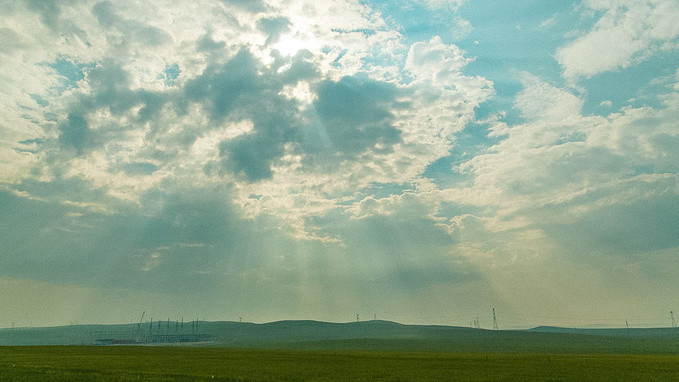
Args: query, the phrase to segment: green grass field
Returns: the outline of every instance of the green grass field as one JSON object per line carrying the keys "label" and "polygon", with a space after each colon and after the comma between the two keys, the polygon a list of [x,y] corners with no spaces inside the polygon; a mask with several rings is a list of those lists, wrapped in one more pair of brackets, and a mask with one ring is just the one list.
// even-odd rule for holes
{"label": "green grass field", "polygon": [[679,356],[647,355],[577,354],[493,354],[332,351],[258,350],[212,348],[158,347],[108,347],[42,346],[38,347],[0,347],[0,380],[5,381],[106,381],[110,380],[119,381],[247,380],[262,381],[279,380],[302,381],[310,380],[321,381],[336,380],[359,381],[364,380],[379,381],[482,380],[486,381],[519,380],[571,381],[576,380],[609,381],[679,381]]}

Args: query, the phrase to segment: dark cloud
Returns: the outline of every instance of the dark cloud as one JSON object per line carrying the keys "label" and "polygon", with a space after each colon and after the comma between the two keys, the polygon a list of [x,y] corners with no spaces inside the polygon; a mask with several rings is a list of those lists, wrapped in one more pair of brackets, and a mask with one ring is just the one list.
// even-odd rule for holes
{"label": "dark cloud", "polygon": [[[52,29],[58,27],[60,22],[61,6],[64,2],[57,0],[28,0],[27,3],[29,9],[36,12],[40,15],[41,21],[47,26]],[[72,3],[72,1],[68,1],[65,3]]]}
{"label": "dark cloud", "polygon": [[339,82],[323,81],[317,87],[317,99],[313,105],[313,109],[316,113],[318,118],[310,133],[315,136],[309,143],[326,151],[348,154],[357,154],[369,148],[374,148],[378,144],[383,145],[379,150],[390,151],[392,146],[400,141],[400,131],[393,125],[395,121],[392,109],[396,107],[403,107],[396,101],[400,91],[393,85],[363,78],[343,77]]}
{"label": "dark cloud", "polygon": [[8,28],[0,28],[0,54],[8,54],[20,48],[24,47],[21,37],[13,30]]}
{"label": "dark cloud", "polygon": [[136,115],[139,122],[146,122],[156,118],[159,111],[169,100],[171,93],[154,92],[141,89],[134,90],[130,89],[130,74],[123,69],[119,63],[111,60],[107,60],[100,63],[88,72],[87,79],[91,89],[91,94],[82,97],[74,107],[81,112],[93,112],[102,108],[108,109],[113,115],[120,115],[127,112],[134,107],[142,105]]}
{"label": "dark cloud", "polygon": [[[416,252],[420,257],[420,252],[439,252],[456,242],[456,238],[448,233],[443,227],[437,226],[435,221],[423,216],[407,216],[403,215],[389,216],[377,215],[358,220],[345,227],[333,227],[340,231],[342,237],[349,237],[345,244],[352,246],[358,250],[374,253],[378,251],[394,259],[407,260]],[[343,220],[341,224],[347,224]]]}
{"label": "dark cloud", "polygon": [[130,76],[118,63],[108,60],[99,64],[88,73],[87,81],[91,88],[91,95],[83,97],[82,104],[86,107],[93,110],[103,107],[108,107],[113,114],[120,114],[126,111],[136,103],[136,98],[129,89],[130,83]]}
{"label": "dark cloud", "polygon": [[100,24],[105,27],[110,27],[114,26],[116,22],[120,20],[115,11],[115,7],[110,1],[106,1],[95,4],[92,9],[93,14],[96,16]]}
{"label": "dark cloud", "polygon": [[43,182],[30,178],[24,179],[21,184],[17,185],[16,188],[19,192],[27,193],[40,200],[51,202],[55,202],[66,199],[82,202],[96,200],[101,200],[103,193],[99,190],[92,188],[90,184],[78,178],[71,178],[65,179],[61,177],[57,177],[48,182]]}
{"label": "dark cloud", "polygon": [[271,163],[274,158],[280,157],[283,153],[281,142],[276,141],[262,134],[257,134],[253,136],[244,136],[228,141],[223,142],[220,146],[220,156],[225,158],[224,165],[228,167],[232,167],[235,172],[242,174],[251,182],[269,178],[272,176]]}
{"label": "dark cloud", "polygon": [[128,20],[121,17],[116,13],[115,7],[110,1],[104,1],[93,6],[92,11],[97,18],[101,26],[105,28],[115,28],[121,31],[125,43],[139,43],[139,44],[153,47],[162,45],[172,41],[171,35],[165,31],[156,27],[151,26],[132,20]]}
{"label": "dark cloud", "polygon": [[228,6],[232,6],[255,13],[262,12],[268,9],[268,7],[264,1],[260,0],[220,0]]}
{"label": "dark cloud", "polygon": [[[260,90],[261,78],[257,72],[258,62],[247,50],[243,49],[223,66],[211,65],[200,75],[186,83],[184,90],[185,95],[188,101],[197,102],[204,102],[209,105],[210,115],[213,121],[219,122],[232,113],[236,106],[245,106],[242,98],[250,98]],[[240,97],[240,105],[236,104]]]}
{"label": "dark cloud", "polygon": [[[89,46],[88,38],[86,32],[78,25],[76,21],[69,18],[69,12],[64,12],[64,9],[68,10],[76,5],[84,2],[81,0],[10,0],[11,6],[23,5],[30,11],[34,12],[39,18],[42,24],[49,29],[52,34],[60,36],[63,42],[70,43],[74,37],[81,43]],[[11,12],[13,9],[6,4],[2,4],[3,14]]]}
{"label": "dark cloud", "polygon": [[90,142],[90,130],[86,121],[82,115],[70,113],[65,121],[59,124],[58,128],[60,132],[59,137],[59,142],[64,146],[68,148],[74,149],[77,155],[81,155]]}
{"label": "dark cloud", "polygon": [[[170,194],[152,191],[143,198],[144,210],[131,206],[124,207],[113,213],[99,213],[70,204],[56,203],[52,200],[38,200],[19,197],[7,192],[0,192],[0,227],[3,231],[0,247],[3,257],[2,276],[23,277],[59,283],[68,283],[98,287],[134,288],[181,293],[213,290],[228,274],[241,272],[252,267],[262,268],[264,273],[266,257],[272,250],[269,245],[283,249],[287,240],[274,230],[267,230],[267,225],[241,219],[237,211],[221,198],[214,197],[214,193],[203,190],[193,190],[189,193]],[[58,189],[50,190],[51,184],[43,184],[46,193],[61,194]]]}
{"label": "dark cloud", "polygon": [[283,146],[287,143],[296,143],[300,141],[299,133],[301,120],[298,114],[298,103],[279,94],[285,85],[316,75],[315,67],[307,63],[304,53],[291,59],[290,73],[279,75],[275,69],[259,71],[261,64],[244,48],[224,65],[208,67],[201,75],[187,82],[183,92],[189,102],[200,102],[206,105],[212,120],[217,123],[227,120],[234,122],[245,120],[253,122],[253,132],[220,143],[220,152],[224,167],[244,176],[249,181],[256,181],[271,177],[271,163],[284,154]]}
{"label": "dark cloud", "polygon": [[667,195],[663,197],[635,200],[628,204],[620,203],[596,209],[585,214],[569,224],[545,225],[544,230],[560,244],[571,255],[585,258],[594,254],[603,254],[624,256],[661,250],[679,246],[679,197]]}
{"label": "dark cloud", "polygon": [[451,252],[450,247],[459,241],[458,235],[452,235],[443,227],[427,216],[428,207],[412,200],[403,203],[393,215],[374,215],[359,219],[351,218],[339,210],[332,211],[323,216],[312,217],[307,220],[308,227],[314,232],[324,236],[342,238],[342,255],[348,257],[356,269],[370,270],[372,280],[362,280],[367,286],[372,282],[386,285],[408,291],[426,289],[437,284],[463,283],[479,278],[479,270],[466,259]]}
{"label": "dark cloud", "polygon": [[[89,182],[74,178],[46,183],[21,184],[41,199],[22,198],[8,192],[0,192],[0,250],[4,255],[0,276],[17,277],[94,287],[141,289],[176,294],[209,294],[228,285],[235,292],[263,296],[285,286],[298,287],[302,276],[331,287],[348,282],[356,283],[357,290],[375,288],[403,291],[423,289],[442,283],[461,283],[477,278],[477,271],[465,261],[451,256],[448,247],[456,240],[425,216],[413,216],[409,213],[355,220],[335,211],[308,223],[322,223],[322,233],[342,237],[344,245],[294,241],[279,229],[280,222],[263,215],[255,219],[242,219],[239,208],[229,202],[229,193],[218,189],[184,188],[171,191],[151,190],[144,195],[139,204],[118,204],[114,209],[101,212],[87,206],[98,200],[110,207],[116,204],[106,202],[105,190],[95,190]],[[313,253],[313,272],[307,275],[298,262],[300,253]],[[337,266],[349,270],[349,274],[337,273]],[[372,274],[368,280],[359,277],[364,271]],[[59,201],[68,200],[78,203],[64,203]]]}
{"label": "dark cloud", "polygon": [[154,173],[154,172],[158,170],[157,166],[151,163],[143,162],[134,162],[130,163],[127,163],[122,166],[123,171],[127,174],[132,176],[139,175],[150,175]]}
{"label": "dark cloud", "polygon": [[320,77],[320,73],[316,63],[313,60],[313,54],[307,50],[301,50],[292,57],[284,57],[277,55],[275,51],[271,54],[276,58],[271,67],[271,73],[277,78],[279,82],[286,85],[291,84],[295,84],[300,81],[308,81],[315,82]]}
{"label": "dark cloud", "polygon": [[443,261],[421,267],[416,265],[405,265],[397,269],[390,275],[394,280],[398,280],[398,285],[403,289],[409,291],[426,289],[438,284],[456,284],[476,280],[480,275],[471,268],[469,264],[461,263],[457,264],[458,268]]}
{"label": "dark cloud", "polygon": [[[171,91],[150,91],[131,88],[130,74],[114,59],[104,60],[83,74],[91,90],[90,94],[82,96],[71,108],[72,117],[60,127],[62,143],[74,148],[79,155],[90,148],[113,144],[122,137],[121,132],[151,122],[146,135],[147,140],[159,139],[168,127],[153,121],[166,104],[180,116],[186,114],[190,104],[200,104],[210,117],[211,124],[194,129],[187,129],[175,137],[176,143],[184,147],[191,144],[200,134],[222,124],[248,121],[253,124],[252,132],[221,142],[219,149],[222,171],[232,172],[253,183],[272,176],[272,165],[285,154],[285,146],[300,154],[319,153],[318,160],[326,160],[326,154],[346,156],[354,156],[367,150],[389,152],[394,144],[400,142],[400,132],[394,125],[393,109],[406,106],[398,100],[402,92],[395,85],[357,77],[346,77],[337,82],[325,80],[318,83],[320,73],[311,53],[303,49],[291,58],[273,54],[274,62],[268,67],[263,65],[247,48],[243,48],[225,63],[211,64],[199,75],[185,81],[182,87],[177,87]],[[129,126],[105,125],[90,131],[84,123],[77,124],[77,115],[85,121],[88,114],[104,108],[117,117],[137,108]],[[282,95],[285,86],[297,84],[300,80],[310,82],[318,97],[312,106],[312,116],[301,114],[299,101]],[[93,10],[103,25],[112,26],[127,22],[119,18],[110,2],[96,4]],[[275,29],[286,24],[285,20],[272,19],[262,25]]]}
{"label": "dark cloud", "polygon": [[281,35],[289,31],[293,23],[286,17],[281,16],[279,17],[272,17],[259,19],[257,22],[257,26],[260,30],[268,35],[266,45],[274,43],[278,41]]}
{"label": "dark cloud", "polygon": [[[99,126],[95,129],[90,129],[86,119],[88,115],[102,109],[108,110],[112,115],[119,116],[130,111],[132,108],[139,107],[135,114],[131,115],[131,123],[143,124],[157,118],[158,113],[171,98],[173,94],[147,91],[142,89],[132,90],[130,84],[129,74],[116,62],[108,60],[98,64],[86,73],[85,78],[90,86],[90,93],[82,96],[70,105],[70,112],[65,120],[58,123],[59,141],[63,147],[74,150],[79,155],[89,150],[99,148],[107,144],[113,144],[125,138],[124,131],[136,128],[134,124],[122,126],[115,123],[111,123]],[[156,134],[162,133],[156,124],[152,124],[155,128],[150,129],[151,139]]]}
{"label": "dark cloud", "polygon": [[653,147],[655,153],[658,153],[650,165],[654,173],[679,173],[679,135],[673,135],[662,133],[651,135],[649,142]]}
{"label": "dark cloud", "polygon": [[200,52],[209,52],[211,51],[222,50],[226,47],[226,43],[223,41],[215,41],[212,36],[212,32],[210,31],[198,39],[196,43],[197,45],[197,50]]}
{"label": "dark cloud", "polygon": [[[318,74],[316,66],[312,63],[310,52],[303,51],[293,57],[277,57],[271,68],[264,68],[247,49],[243,49],[224,64],[208,66],[199,76],[186,81],[183,87],[170,91],[148,91],[141,89],[131,89],[130,74],[114,60],[106,60],[97,64],[84,75],[91,91],[71,105],[71,116],[60,125],[61,141],[65,146],[73,147],[79,155],[88,149],[112,144],[124,137],[123,132],[150,121],[150,126],[146,138],[152,140],[162,138],[167,127],[154,121],[162,109],[167,105],[180,115],[186,114],[189,103],[201,104],[211,118],[211,124],[197,129],[186,129],[173,138],[182,147],[189,145],[201,134],[227,121],[238,122],[245,120],[252,122],[254,126],[253,132],[224,142],[220,146],[223,168],[243,176],[251,182],[271,177],[271,164],[284,154],[283,146],[289,143],[298,144],[301,140],[299,133],[301,121],[298,101],[279,94],[285,85],[294,84],[301,80],[313,80]],[[130,125],[121,126],[114,123],[99,126],[94,130],[89,129],[85,122],[87,115],[104,108],[117,117],[135,108],[139,108],[131,116]],[[172,157],[157,158],[166,161]]]}

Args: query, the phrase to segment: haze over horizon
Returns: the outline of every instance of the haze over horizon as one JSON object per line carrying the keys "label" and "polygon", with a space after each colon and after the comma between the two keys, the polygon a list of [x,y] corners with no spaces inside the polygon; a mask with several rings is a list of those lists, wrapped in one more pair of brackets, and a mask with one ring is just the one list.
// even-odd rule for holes
{"label": "haze over horizon", "polygon": [[0,0],[0,289],[0,327],[137,322],[143,310],[151,318],[263,321],[306,319],[341,322],[374,318],[414,324],[468,325],[478,316],[483,327],[492,327],[491,308],[497,309],[500,328],[525,328],[533,326],[670,326],[669,310],[679,311],[679,4],[674,0],[579,0],[575,1],[385,0],[197,0],[192,2],[112,0]]}

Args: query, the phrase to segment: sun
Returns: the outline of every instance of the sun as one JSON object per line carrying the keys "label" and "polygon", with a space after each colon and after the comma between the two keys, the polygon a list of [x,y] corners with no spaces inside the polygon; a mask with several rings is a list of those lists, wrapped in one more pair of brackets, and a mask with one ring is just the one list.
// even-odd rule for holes
{"label": "sun", "polygon": [[300,33],[295,33],[293,34],[287,34],[282,36],[276,43],[272,45],[272,49],[277,50],[282,56],[294,56],[298,52],[305,49],[313,52],[318,49],[319,43],[313,36],[305,36]]}

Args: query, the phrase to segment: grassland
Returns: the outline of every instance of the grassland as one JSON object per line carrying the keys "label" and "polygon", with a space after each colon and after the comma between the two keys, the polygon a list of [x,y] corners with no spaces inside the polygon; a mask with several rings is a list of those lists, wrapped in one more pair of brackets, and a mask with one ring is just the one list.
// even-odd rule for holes
{"label": "grassland", "polygon": [[274,380],[305,381],[363,380],[385,381],[480,380],[486,381],[519,380],[569,381],[574,380],[609,381],[679,381],[679,355],[553,354],[536,354],[412,353],[357,351],[261,350],[213,348],[158,347],[125,347],[36,346],[32,347],[0,347],[0,380],[5,381],[109,381],[167,381],[206,380],[239,381],[243,380],[266,381]]}

